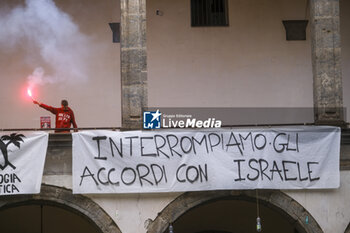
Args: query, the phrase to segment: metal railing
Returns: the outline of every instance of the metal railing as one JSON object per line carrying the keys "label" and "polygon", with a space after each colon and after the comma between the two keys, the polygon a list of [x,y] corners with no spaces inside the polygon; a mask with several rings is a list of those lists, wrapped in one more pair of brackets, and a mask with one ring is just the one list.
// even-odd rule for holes
{"label": "metal railing", "polygon": [[[62,131],[60,130],[68,131],[68,130],[73,132],[77,130],[77,131],[82,130],[105,130],[118,131],[139,130],[144,130],[142,127],[135,129],[124,128],[120,126],[116,126],[114,127],[91,127],[69,128],[63,128],[65,129],[59,128],[4,128],[0,129],[0,131],[5,132],[12,131],[16,132],[23,131]],[[273,127],[294,126],[308,126],[319,125],[314,123],[308,122],[304,122],[306,123],[300,123],[268,124],[253,124],[227,125],[223,125],[219,128],[231,128],[252,127]],[[176,127],[173,127],[169,128],[161,128],[156,130],[160,130],[181,129],[194,129],[192,130],[198,129],[202,129],[200,128],[190,128]],[[347,128],[344,129],[346,129],[350,127],[350,123],[346,122],[345,124]],[[150,131],[149,129],[145,129],[146,131]]]}
{"label": "metal railing", "polygon": [[[6,132],[11,131],[16,131],[14,132],[23,131],[58,131],[63,130],[67,131],[86,130],[105,130],[118,131],[139,130],[145,130],[141,127],[137,129],[133,129],[125,128],[118,126],[114,127],[90,127],[68,128],[63,128],[65,129],[59,128],[4,128],[0,129],[0,131]],[[226,125],[222,125],[221,128],[230,128],[249,127],[274,127],[295,126],[313,126],[318,124],[312,123],[285,123],[283,124],[254,124]],[[182,127],[172,127],[170,128],[161,128],[156,130],[185,129]],[[195,130],[198,129],[202,129],[200,128],[184,128],[187,129],[191,129]],[[348,121],[345,125],[349,128],[350,124]],[[150,131],[149,129],[145,129],[146,131]]]}
{"label": "metal railing", "polygon": [[110,130],[114,131],[123,129],[121,128],[123,127],[82,127],[80,128],[63,128],[65,129],[59,128],[10,128],[0,129],[0,131],[37,131],[58,131],[63,130],[68,131],[68,130],[72,131],[77,130]]}

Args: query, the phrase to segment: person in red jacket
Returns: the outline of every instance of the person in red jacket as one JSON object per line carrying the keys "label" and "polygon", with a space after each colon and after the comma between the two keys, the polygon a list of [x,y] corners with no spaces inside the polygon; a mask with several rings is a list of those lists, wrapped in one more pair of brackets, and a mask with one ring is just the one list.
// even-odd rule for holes
{"label": "person in red jacket", "polygon": [[[66,100],[62,100],[61,103],[61,107],[57,108],[40,103],[33,99],[33,103],[49,111],[54,114],[56,115],[55,127],[61,129],[65,129],[70,128],[72,123],[74,128],[78,128],[76,123],[75,120],[74,114],[71,108],[68,107],[68,101]],[[70,132],[70,130],[55,130],[55,132]],[[73,131],[77,132],[77,129]]]}

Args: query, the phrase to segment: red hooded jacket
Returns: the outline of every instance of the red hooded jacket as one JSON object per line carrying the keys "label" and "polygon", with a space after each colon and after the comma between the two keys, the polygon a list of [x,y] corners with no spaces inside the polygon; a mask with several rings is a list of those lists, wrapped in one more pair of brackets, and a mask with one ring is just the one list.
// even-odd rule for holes
{"label": "red hooded jacket", "polygon": [[[54,114],[55,114],[56,118],[55,125],[56,128],[70,128],[72,123],[74,128],[78,128],[76,123],[73,111],[68,107],[67,106],[68,109],[66,110],[65,111],[63,107],[58,108],[54,108],[54,107],[43,104],[39,104],[39,106],[49,111]],[[69,130],[57,130],[54,132],[69,132]]]}

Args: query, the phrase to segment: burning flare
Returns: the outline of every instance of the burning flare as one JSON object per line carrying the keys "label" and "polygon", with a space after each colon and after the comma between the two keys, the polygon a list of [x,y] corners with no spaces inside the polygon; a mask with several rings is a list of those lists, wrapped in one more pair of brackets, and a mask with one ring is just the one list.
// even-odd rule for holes
{"label": "burning flare", "polygon": [[30,97],[32,97],[32,93],[30,89],[27,89],[27,92]]}
{"label": "burning flare", "polygon": [[28,87],[27,92],[29,96],[29,98],[30,96],[32,100],[34,100],[32,96],[32,93],[30,89]]}

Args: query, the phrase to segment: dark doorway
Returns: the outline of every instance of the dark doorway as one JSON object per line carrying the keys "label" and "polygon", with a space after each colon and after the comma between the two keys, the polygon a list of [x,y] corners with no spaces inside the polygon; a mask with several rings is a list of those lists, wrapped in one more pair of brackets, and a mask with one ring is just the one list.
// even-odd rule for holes
{"label": "dark doorway", "polygon": [[1,232],[12,233],[24,233],[22,232],[31,233],[74,233],[78,232],[91,233],[100,233],[96,226],[78,214],[63,208],[51,205],[41,204],[25,204],[23,205],[6,208],[0,211],[0,218]]}
{"label": "dark doorway", "polygon": [[[256,228],[257,208],[256,203],[250,201],[240,200],[218,200],[211,202],[202,204],[188,211],[180,217],[173,223],[174,233],[237,233],[235,232],[244,233],[257,233]],[[296,228],[287,218],[276,211],[263,205],[259,205],[262,228],[262,232],[277,233],[283,232],[284,233],[296,233]]]}

